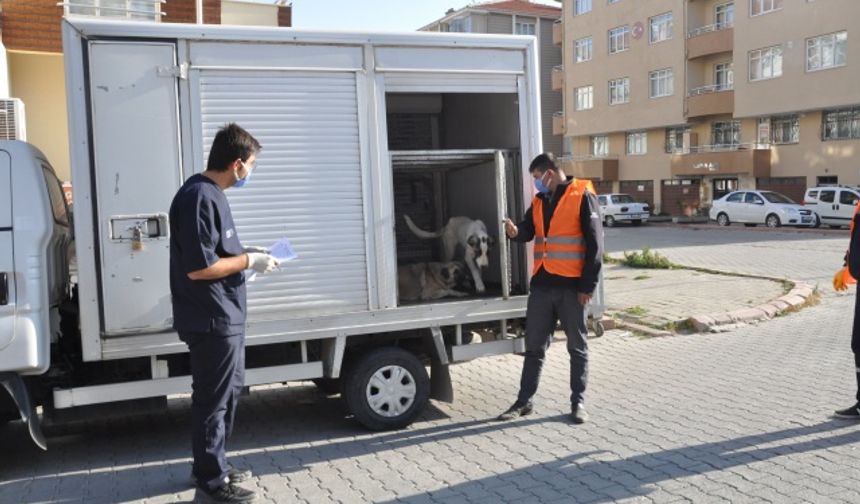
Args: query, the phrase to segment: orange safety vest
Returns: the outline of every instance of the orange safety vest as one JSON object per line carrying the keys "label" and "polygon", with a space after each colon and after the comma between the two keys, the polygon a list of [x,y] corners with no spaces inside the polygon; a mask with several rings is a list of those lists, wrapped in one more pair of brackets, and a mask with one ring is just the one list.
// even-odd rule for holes
{"label": "orange safety vest", "polygon": [[580,221],[580,213],[581,203],[586,191],[594,193],[593,184],[588,180],[573,179],[558,202],[551,219],[550,232],[547,237],[544,228],[543,199],[536,195],[532,204],[532,211],[535,234],[533,276],[542,267],[551,274],[572,278],[581,276],[584,267],[585,251],[585,243]]}

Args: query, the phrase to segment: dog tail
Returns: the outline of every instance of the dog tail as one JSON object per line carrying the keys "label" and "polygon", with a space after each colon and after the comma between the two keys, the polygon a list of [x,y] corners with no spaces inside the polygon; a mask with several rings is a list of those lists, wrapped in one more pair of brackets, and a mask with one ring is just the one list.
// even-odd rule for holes
{"label": "dog tail", "polygon": [[437,238],[441,237],[443,233],[441,230],[436,232],[431,232],[425,231],[419,228],[411,219],[408,215],[404,214],[404,219],[407,225],[412,232],[418,237],[424,239],[430,239]]}

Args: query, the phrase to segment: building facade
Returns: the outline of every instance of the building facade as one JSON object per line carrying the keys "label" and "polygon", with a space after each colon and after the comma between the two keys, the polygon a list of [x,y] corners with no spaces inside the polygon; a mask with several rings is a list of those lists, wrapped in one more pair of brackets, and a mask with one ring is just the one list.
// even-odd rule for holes
{"label": "building facade", "polygon": [[801,201],[806,188],[821,184],[860,184],[860,75],[860,36],[850,21],[860,19],[860,3],[853,0],[648,0],[563,0],[563,22],[558,25],[556,40],[563,48],[563,117],[556,125],[572,143],[572,154],[564,162],[576,175],[594,179],[600,192],[624,192],[649,203],[662,214],[691,215],[704,212],[713,200],[734,189],[770,189]]}
{"label": "building facade", "polygon": [[[41,149],[49,159],[62,180],[69,181],[70,170],[64,72],[62,51],[61,22],[63,16],[91,16],[138,21],[196,23],[196,0],[190,0],[98,0],[78,0],[62,2],[55,0],[1,0],[0,5],[1,13],[2,46],[0,52],[7,62],[0,74],[0,99],[12,97],[21,99],[24,104],[27,140]],[[203,21],[208,24],[291,26],[291,9],[290,5],[263,4],[238,0],[203,0]]]}
{"label": "building facade", "polygon": [[562,98],[559,86],[554,86],[553,74],[561,71],[562,51],[553,41],[553,24],[562,17],[562,9],[549,5],[540,4],[525,0],[509,0],[505,1],[474,4],[458,10],[451,9],[441,18],[421,28],[420,31],[457,32],[500,34],[533,35],[537,38],[539,50],[542,128],[543,147],[545,151],[560,155],[571,152],[564,148],[562,134],[553,131],[553,115],[562,109]]}

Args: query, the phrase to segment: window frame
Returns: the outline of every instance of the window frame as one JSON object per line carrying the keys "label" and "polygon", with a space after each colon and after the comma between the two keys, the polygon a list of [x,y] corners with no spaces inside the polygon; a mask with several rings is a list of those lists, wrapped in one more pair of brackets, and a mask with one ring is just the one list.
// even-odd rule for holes
{"label": "window frame", "polygon": [[[648,23],[649,39],[649,44],[651,45],[670,40],[674,37],[674,17],[672,11],[668,11],[654,16],[649,17]],[[668,16],[668,22],[664,24],[668,24],[667,34],[666,38],[654,39],[654,30],[655,26],[654,21],[665,16]]]}
{"label": "window frame", "polygon": [[585,14],[589,12],[593,9],[593,0],[573,0],[574,7],[573,12],[573,16],[580,16]]}
{"label": "window frame", "polygon": [[[609,41],[608,50],[610,55],[624,52],[629,50],[631,45],[630,39],[631,35],[631,31],[629,23],[611,28],[608,31],[608,43]],[[620,40],[623,47],[618,49],[618,43],[613,51],[613,39]],[[621,33],[613,33],[619,31]]]}
{"label": "window frame", "polygon": [[[737,120],[730,120],[726,121],[715,121],[711,123],[711,147],[728,148],[735,148],[741,144],[741,121]],[[727,133],[730,133],[732,137],[732,143],[717,143],[717,137],[718,125],[730,125]]]}
{"label": "window frame", "polygon": [[[514,30],[515,35],[525,35],[536,36],[537,33],[536,28],[536,21],[515,21]],[[531,26],[531,33],[523,33],[519,30],[521,26]]]}
{"label": "window frame", "polygon": [[[609,105],[620,105],[630,102],[630,81],[629,77],[620,77],[618,78],[609,80]],[[619,96],[616,88],[620,86],[622,90],[621,97],[623,98],[619,101],[613,101],[613,96]]]}
{"label": "window frame", "polygon": [[[783,75],[783,53],[782,44],[770,46],[751,50],[748,53],[748,82],[754,82],[764,81],[778,78]],[[765,61],[765,54],[769,52],[770,64],[770,76],[765,76],[763,61]],[[761,76],[753,78],[753,61],[757,61],[763,64],[758,73]],[[778,50],[778,67],[779,73],[775,74],[777,60],[775,50]]]}
{"label": "window frame", "polygon": [[[576,111],[592,110],[594,106],[594,85],[577,86],[574,90],[574,107]],[[587,95],[588,101],[587,106],[581,103],[581,97],[586,97]],[[582,95],[579,93],[582,91]]]}
{"label": "window frame", "polygon": [[[670,154],[676,154],[684,151],[683,138],[684,134],[690,131],[689,126],[678,126],[674,127],[665,128],[664,147],[665,153]],[[672,144],[680,138],[680,142],[674,150],[670,148],[670,138],[674,138],[675,141],[671,142]],[[676,136],[680,133],[680,137]]]}
{"label": "window frame", "polygon": [[[860,106],[822,110],[822,121],[820,138],[822,142],[832,141],[855,140],[860,139]],[[836,135],[828,135],[828,123],[833,123]],[[848,129],[847,136],[839,134],[843,122]],[[833,121],[829,118],[833,115],[837,116]]]}
{"label": "window frame", "polygon": [[[574,41],[574,64],[584,63],[593,60],[593,36],[587,36],[581,38]],[[579,61],[580,49],[583,49],[583,53],[587,49],[587,57]]]}
{"label": "window frame", "polygon": [[[713,67],[713,81],[715,91],[733,90],[734,77],[733,72],[733,61],[724,62],[715,63]],[[719,77],[721,74],[725,76],[725,82],[721,85],[719,81]]]}
{"label": "window frame", "polygon": [[625,135],[625,151],[627,155],[643,155],[647,154],[647,130],[641,130],[639,131],[627,132]]}
{"label": "window frame", "polygon": [[[592,135],[590,138],[590,144],[591,156],[595,158],[606,158],[609,154],[609,135]],[[598,143],[603,146],[602,152],[598,152],[597,145],[598,147]],[[600,142],[596,141],[601,138]]]}
{"label": "window frame", "polygon": [[[735,6],[734,1],[730,1],[715,6],[714,15],[714,23],[717,30],[733,27],[735,18]],[[721,23],[719,20],[720,15],[723,15],[726,19]],[[723,13],[719,10],[724,8]],[[730,21],[727,19],[730,18]]]}
{"label": "window frame", "polygon": [[[809,73],[839,68],[847,66],[848,34],[847,30],[839,31],[820,35],[805,39],[805,71]],[[814,68],[810,68],[810,44],[819,41],[827,37],[832,37],[832,54],[833,64],[824,66],[822,45],[818,45],[818,57],[821,62],[821,66]],[[838,38],[839,35],[844,35],[841,45],[842,49],[842,63],[837,63],[836,61],[840,46]]]}
{"label": "window frame", "polygon": [[[783,0],[750,0],[749,5],[750,6],[749,11],[750,17],[757,17],[763,15],[765,15],[782,10],[783,8]],[[754,12],[756,5],[760,5],[761,10],[757,13]],[[765,2],[769,2],[771,8],[765,10]]]}
{"label": "window frame", "polygon": [[[674,69],[671,67],[650,71],[649,72],[649,98],[654,99],[669,97],[674,95]],[[659,88],[659,82],[661,78],[665,78],[668,76],[667,82],[668,82],[667,91],[665,94],[654,94],[654,84],[657,80]]]}
{"label": "window frame", "polygon": [[[795,114],[788,114],[790,115],[772,116],[770,119],[770,143],[777,145],[788,145],[800,143],[799,116]],[[783,140],[784,136],[786,122],[789,124],[789,140]],[[778,133],[781,138],[777,138]]]}

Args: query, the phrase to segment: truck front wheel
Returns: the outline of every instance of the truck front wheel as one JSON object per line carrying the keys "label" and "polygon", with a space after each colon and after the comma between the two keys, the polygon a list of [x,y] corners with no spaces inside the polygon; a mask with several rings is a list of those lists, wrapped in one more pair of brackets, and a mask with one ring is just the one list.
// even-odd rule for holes
{"label": "truck front wheel", "polygon": [[410,425],[427,404],[430,392],[430,379],[424,366],[416,356],[405,350],[393,346],[369,351],[355,360],[345,372],[343,391],[343,397],[348,409],[359,423],[371,430],[379,431],[400,429]]}

